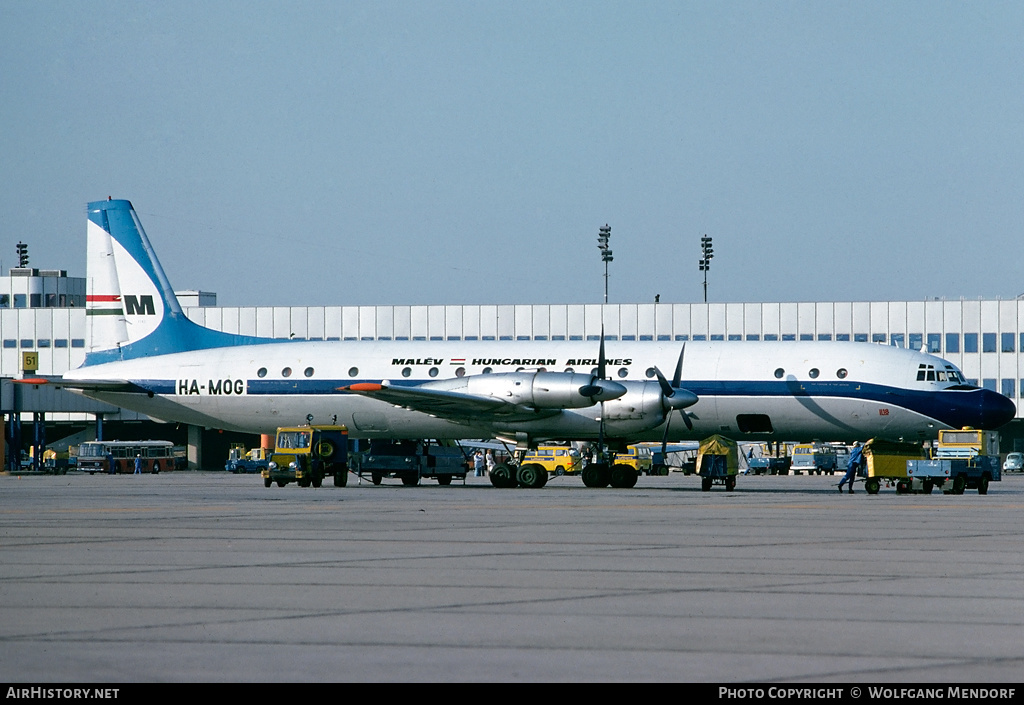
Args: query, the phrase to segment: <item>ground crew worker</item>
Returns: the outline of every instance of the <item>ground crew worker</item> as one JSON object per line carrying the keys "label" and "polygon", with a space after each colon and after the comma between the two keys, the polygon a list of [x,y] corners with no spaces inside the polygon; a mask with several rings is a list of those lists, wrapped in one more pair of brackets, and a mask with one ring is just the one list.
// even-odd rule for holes
{"label": "ground crew worker", "polygon": [[849,456],[847,472],[838,484],[838,490],[842,493],[844,483],[848,483],[848,493],[854,493],[853,485],[859,467],[863,462],[863,451],[860,442],[856,442]]}

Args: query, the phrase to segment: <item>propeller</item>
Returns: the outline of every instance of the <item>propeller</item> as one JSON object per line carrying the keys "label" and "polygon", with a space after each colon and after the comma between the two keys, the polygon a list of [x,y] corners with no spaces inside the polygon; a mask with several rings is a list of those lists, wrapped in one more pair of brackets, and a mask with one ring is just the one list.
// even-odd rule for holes
{"label": "propeller", "polygon": [[[666,411],[666,421],[662,444],[662,456],[665,456],[670,429],[671,420],[673,411],[691,406],[697,402],[699,398],[696,394],[680,386],[683,362],[685,353],[685,343],[683,343],[671,384],[656,365],[654,369],[662,391],[663,401]],[[688,414],[682,410],[683,420],[689,430],[693,431],[693,424]]]}
{"label": "propeller", "polygon": [[580,387],[578,391],[583,396],[591,398],[594,402],[617,398],[626,393],[626,388],[615,382],[605,379],[605,362],[604,331],[602,326],[599,350],[597,373],[593,377],[591,383]]}

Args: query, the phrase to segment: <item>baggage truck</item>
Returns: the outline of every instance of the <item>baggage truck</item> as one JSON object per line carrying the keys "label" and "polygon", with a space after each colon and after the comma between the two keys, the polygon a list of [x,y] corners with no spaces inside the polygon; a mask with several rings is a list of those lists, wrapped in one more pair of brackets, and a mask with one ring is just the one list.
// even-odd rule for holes
{"label": "baggage truck", "polygon": [[369,474],[373,484],[379,485],[385,477],[398,478],[407,486],[417,486],[422,478],[433,478],[441,485],[450,485],[454,479],[465,480],[468,467],[467,460],[461,448],[427,444],[423,442],[394,440],[372,440],[366,450],[358,450],[350,456],[351,469],[360,479]]}
{"label": "baggage truck", "polygon": [[865,488],[868,494],[878,494],[883,482],[889,485],[895,485],[897,493],[901,494],[910,492],[912,488],[911,478],[908,474],[908,460],[922,460],[927,457],[925,450],[920,443],[909,443],[877,439],[871,439],[864,445],[863,452],[866,466],[865,473]]}
{"label": "baggage truck", "polygon": [[933,457],[926,460],[907,460],[907,475],[914,483],[915,490],[920,482],[921,492],[930,493],[935,486],[947,494],[962,494],[967,489],[975,489],[982,495],[987,494],[990,482],[1001,481],[1001,468],[999,460],[999,438],[996,432],[973,429],[940,430]]}

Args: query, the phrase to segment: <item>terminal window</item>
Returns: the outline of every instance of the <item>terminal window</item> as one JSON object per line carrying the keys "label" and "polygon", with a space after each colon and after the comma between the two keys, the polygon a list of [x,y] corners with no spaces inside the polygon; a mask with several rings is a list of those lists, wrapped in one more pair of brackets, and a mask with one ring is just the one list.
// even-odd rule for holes
{"label": "terminal window", "polygon": [[743,337],[739,334],[729,334],[728,336],[728,340],[731,341],[741,341]]}
{"label": "terminal window", "polygon": [[812,334],[800,334],[799,338],[801,342],[802,341],[811,341],[814,339]]}
{"label": "terminal window", "polygon": [[984,333],[982,337],[983,348],[983,352],[988,353],[993,353],[997,351],[996,344],[996,333]]}
{"label": "terminal window", "polygon": [[818,335],[818,340],[821,341],[831,341],[832,339],[832,335],[830,334],[824,334],[824,333]]}
{"label": "terminal window", "polygon": [[1001,351],[1005,353],[1011,353],[1016,352],[1015,345],[1015,333],[1001,333]]}
{"label": "terminal window", "polygon": [[945,344],[946,348],[946,353],[960,353],[960,338],[958,333],[946,333],[946,340]]}
{"label": "terminal window", "polygon": [[868,334],[864,333],[855,333],[854,336],[854,342],[868,342]]}
{"label": "terminal window", "polygon": [[927,335],[927,350],[931,353],[941,353],[941,335],[936,333],[931,333]]}
{"label": "terminal window", "polygon": [[794,341],[797,339],[796,338],[795,334],[783,334],[782,336],[782,340],[785,341]]}
{"label": "terminal window", "polygon": [[1005,396],[1012,398],[1015,396],[1015,379],[1002,379],[1002,388],[1001,393]]}
{"label": "terminal window", "polygon": [[963,353],[978,353],[978,333],[965,333],[963,336]]}
{"label": "terminal window", "polygon": [[75,338],[71,340],[71,348],[85,348],[85,339]]}
{"label": "terminal window", "polygon": [[12,348],[17,348],[17,340],[13,339],[3,339],[3,348],[7,349]]}
{"label": "terminal window", "polygon": [[909,348],[912,350],[921,350],[923,347],[923,334],[917,333],[910,333],[909,336]]}
{"label": "terminal window", "polygon": [[758,341],[760,340],[760,336],[756,334],[749,334],[745,337],[747,341]]}
{"label": "terminal window", "polygon": [[59,348],[68,348],[68,339],[54,339],[54,347]]}
{"label": "terminal window", "polygon": [[721,334],[712,334],[710,339],[713,341],[723,341],[725,337]]}
{"label": "terminal window", "polygon": [[872,335],[872,342],[877,343],[884,344],[886,341],[886,335],[883,333],[876,333]]}
{"label": "terminal window", "polygon": [[996,391],[997,388],[996,379],[992,378],[984,378],[982,381],[982,388],[992,391]]}
{"label": "terminal window", "polygon": [[778,335],[776,334],[765,334],[764,336],[764,340],[767,341],[778,341]]}
{"label": "terminal window", "polygon": [[705,341],[707,338],[707,336],[703,334],[697,334],[693,335],[693,340],[696,341]]}
{"label": "terminal window", "polygon": [[849,342],[850,340],[850,335],[848,334],[837,334],[836,336],[836,340],[840,342]]}
{"label": "terminal window", "polygon": [[897,347],[904,347],[904,334],[900,333],[895,333],[891,335],[891,340],[890,345]]}
{"label": "terminal window", "polygon": [[689,336],[686,334],[678,334],[675,336],[675,340],[684,342],[689,340]]}

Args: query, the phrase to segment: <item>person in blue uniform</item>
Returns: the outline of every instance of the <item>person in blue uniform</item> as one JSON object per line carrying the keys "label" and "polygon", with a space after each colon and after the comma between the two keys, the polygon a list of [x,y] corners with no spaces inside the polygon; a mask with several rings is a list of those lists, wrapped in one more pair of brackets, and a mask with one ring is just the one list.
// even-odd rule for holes
{"label": "person in blue uniform", "polygon": [[847,472],[838,484],[838,490],[842,493],[844,484],[848,482],[848,493],[854,493],[853,484],[859,468],[864,461],[862,447],[860,442],[856,442],[849,456]]}

